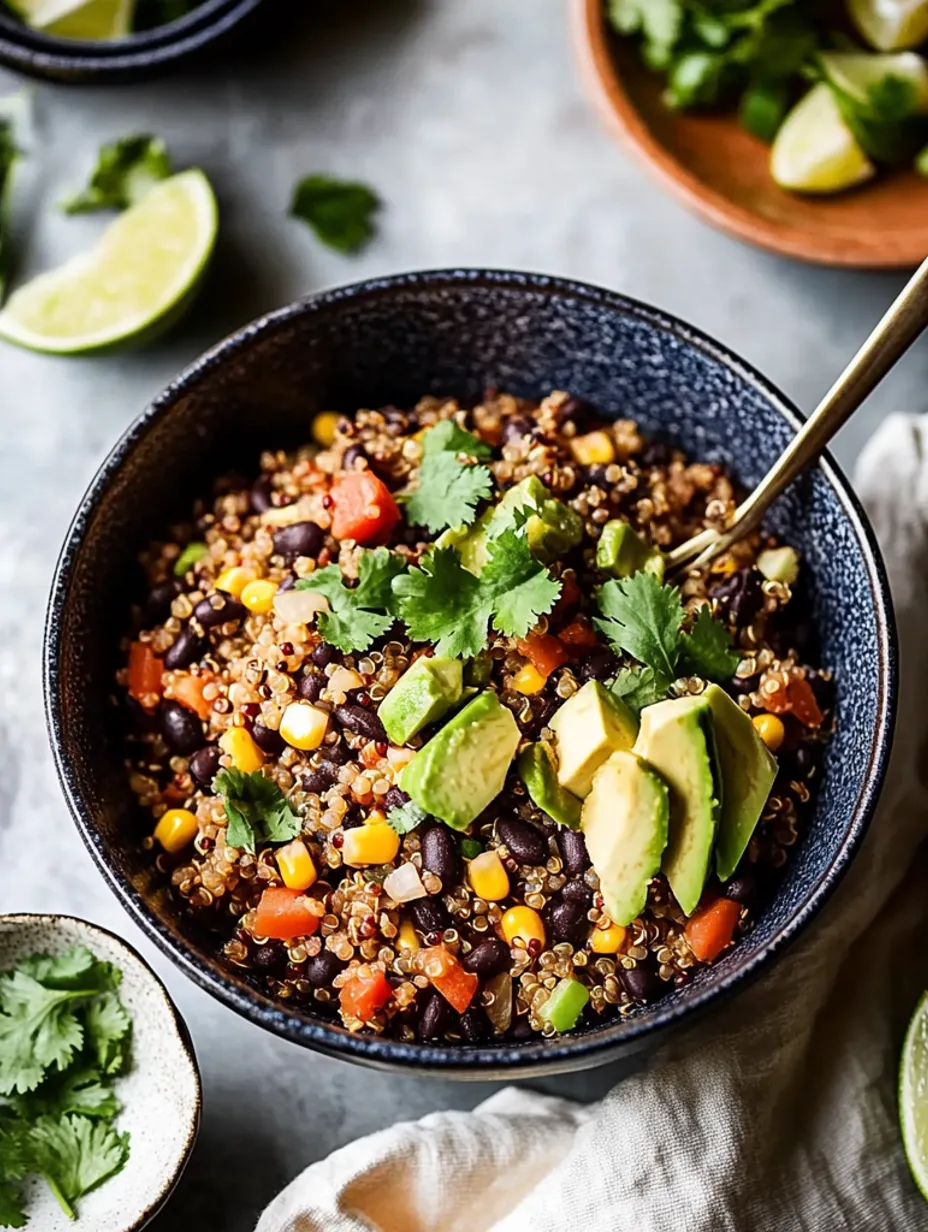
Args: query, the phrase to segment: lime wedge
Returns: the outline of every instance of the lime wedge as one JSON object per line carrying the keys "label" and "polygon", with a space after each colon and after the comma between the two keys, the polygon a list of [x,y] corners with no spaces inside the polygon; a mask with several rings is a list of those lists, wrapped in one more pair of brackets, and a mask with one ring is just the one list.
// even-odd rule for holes
{"label": "lime wedge", "polygon": [[190,170],[156,184],[140,202],[116,218],[94,247],[55,270],[41,275],[15,292],[0,315],[0,338],[24,347],[55,354],[86,354],[143,339],[170,326],[192,300],[213,249],[217,234],[218,214],[214,194],[207,178],[200,170]]}
{"label": "lime wedge", "polygon": [[914,100],[920,112],[928,112],[928,64],[918,53],[906,52],[875,54],[855,52],[824,52],[819,57],[823,71],[830,82],[856,102],[865,103],[868,91],[890,76],[910,83],[914,90]]}
{"label": "lime wedge", "polygon": [[771,173],[775,182],[782,188],[801,192],[823,194],[839,192],[864,182],[875,174],[875,168],[857,142],[842,116],[829,86],[820,82],[792,110],[779,130],[771,152]]}
{"label": "lime wedge", "polygon": [[22,20],[30,27],[61,38],[107,41],[124,37],[131,32],[134,14],[135,0],[12,0],[12,6]]}
{"label": "lime wedge", "polygon": [[881,51],[890,51],[915,47],[928,38],[928,0],[849,0],[848,9],[851,17],[863,37],[874,47]]}
{"label": "lime wedge", "polygon": [[921,997],[906,1032],[901,1061],[899,1081],[899,1114],[904,1147],[912,1174],[922,1193],[928,1198],[928,992]]}

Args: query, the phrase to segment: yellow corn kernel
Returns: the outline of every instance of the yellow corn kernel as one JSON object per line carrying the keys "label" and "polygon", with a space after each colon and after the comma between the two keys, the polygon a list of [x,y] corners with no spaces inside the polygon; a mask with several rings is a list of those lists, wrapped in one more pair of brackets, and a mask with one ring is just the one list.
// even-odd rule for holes
{"label": "yellow corn kernel", "polygon": [[597,430],[583,436],[573,438],[570,443],[575,460],[582,465],[588,466],[596,464],[607,465],[615,460],[615,452],[612,440],[605,431]]}
{"label": "yellow corn kernel", "polygon": [[594,953],[601,954],[616,954],[624,944],[627,931],[625,927],[615,924],[610,921],[606,928],[598,927],[593,930],[590,939],[590,946]]}
{"label": "yellow corn kernel", "polygon": [[316,443],[325,448],[331,447],[334,442],[337,426],[340,416],[334,412],[327,411],[317,414],[312,421],[311,434]]}
{"label": "yellow corn kernel", "polygon": [[781,747],[785,737],[785,728],[783,722],[774,714],[764,713],[754,717],[752,721],[756,731],[770,751],[775,752]]}
{"label": "yellow corn kernel", "polygon": [[386,755],[387,759],[397,773],[412,761],[415,755],[415,751],[411,749],[394,746],[389,746]]}
{"label": "yellow corn kernel", "polygon": [[545,943],[545,931],[543,922],[538,912],[526,906],[515,906],[504,913],[500,922],[503,935],[507,943],[512,946],[516,940],[521,940],[527,949],[531,941],[537,941],[542,948]]}
{"label": "yellow corn kernel", "polygon": [[266,579],[250,581],[243,589],[239,597],[241,601],[248,610],[256,614],[265,614],[271,611],[278,588],[278,584]]}
{"label": "yellow corn kernel", "polygon": [[216,580],[215,585],[216,589],[232,595],[238,598],[246,586],[256,579],[254,570],[244,566],[234,566],[224,570]]}
{"label": "yellow corn kernel", "polygon": [[525,695],[537,694],[545,687],[546,679],[532,664],[528,663],[518,671],[513,680],[513,688],[518,692]]}
{"label": "yellow corn kernel", "polygon": [[276,856],[279,872],[286,888],[300,891],[308,889],[317,880],[317,872],[312,857],[302,839],[296,839],[277,850]]}
{"label": "yellow corn kernel", "polygon": [[248,731],[243,727],[231,727],[219,739],[220,748],[230,756],[234,768],[244,773],[251,773],[260,769],[264,763],[264,756]]}
{"label": "yellow corn kernel", "polygon": [[292,747],[307,751],[317,749],[322,743],[327,730],[329,719],[328,714],[309,703],[293,702],[285,710],[280,721],[279,732],[282,738]]}
{"label": "yellow corn kernel", "polygon": [[397,855],[400,845],[400,836],[394,828],[385,822],[372,825],[362,825],[345,831],[342,852],[342,860],[345,865],[352,867],[390,863]]}
{"label": "yellow corn kernel", "polygon": [[416,953],[420,948],[420,943],[414,927],[410,921],[404,920],[400,925],[398,937],[398,948],[410,954]]}
{"label": "yellow corn kernel", "polygon": [[475,857],[468,863],[468,878],[475,895],[488,902],[502,901],[509,892],[509,878],[497,852],[493,850],[488,850]]}
{"label": "yellow corn kernel", "polygon": [[179,852],[196,838],[198,831],[197,817],[189,809],[175,808],[165,812],[159,820],[154,831],[154,837],[166,851],[173,854]]}

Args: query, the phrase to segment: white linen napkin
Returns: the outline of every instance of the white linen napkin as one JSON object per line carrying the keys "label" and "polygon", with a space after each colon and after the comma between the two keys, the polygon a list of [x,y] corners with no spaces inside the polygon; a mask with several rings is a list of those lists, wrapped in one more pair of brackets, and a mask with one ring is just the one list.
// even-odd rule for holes
{"label": "white linen napkin", "polygon": [[898,414],[885,423],[860,459],[856,480],[886,558],[897,609],[902,653],[900,712],[887,786],[863,849],[823,915],[770,974],[662,1049],[645,1070],[622,1082],[600,1104],[587,1108],[513,1087],[498,1093],[470,1113],[438,1113],[369,1136],[310,1166],[271,1203],[258,1224],[258,1232],[673,1232],[928,1230],[928,1207],[908,1175],[897,1126],[896,1071],[907,1018],[927,981],[928,852],[918,850],[928,831],[926,668],[928,645],[921,631],[928,606],[928,421]]}

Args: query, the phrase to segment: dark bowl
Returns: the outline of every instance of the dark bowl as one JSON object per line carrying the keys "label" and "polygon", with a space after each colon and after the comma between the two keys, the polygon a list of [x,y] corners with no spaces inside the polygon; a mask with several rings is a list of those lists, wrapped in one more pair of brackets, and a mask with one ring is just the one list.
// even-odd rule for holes
{"label": "dark bowl", "polygon": [[263,0],[205,0],[197,8],[175,21],[116,40],[103,42],[70,40],[48,36],[31,29],[0,7],[0,64],[31,76],[70,83],[102,83],[135,80],[157,74],[183,59],[205,51],[226,38],[240,22],[256,10]]}
{"label": "dark bowl", "polygon": [[695,458],[727,463],[747,487],[755,484],[795,432],[801,417],[782,395],[721,346],[669,316],[608,291],[539,275],[465,270],[417,273],[366,282],[306,299],[247,326],[197,361],[146,410],[108,456],[81,504],[64,545],[53,585],[46,629],[44,675],[47,717],[58,770],[71,813],[102,872],[132,915],[188,975],[229,1006],[278,1035],[345,1059],[474,1079],[590,1068],[631,1049],[653,1047],[671,1027],[716,1004],[774,961],[820,909],[851,861],[875,807],[887,764],[895,708],[896,648],[890,597],[879,554],[864,515],[843,478],[829,459],[799,480],[773,510],[769,524],[799,549],[811,575],[812,616],[820,636],[823,661],[836,670],[838,727],[824,758],[820,788],[786,872],[754,928],[733,951],[660,1002],[607,1025],[560,1038],[482,1047],[425,1046],[354,1034],[299,1010],[284,1009],[217,960],[206,938],[180,918],[137,846],[149,827],[127,787],[122,761],[120,708],[110,699],[130,604],[143,589],[136,553],[228,468],[255,473],[260,450],[305,441],[310,417],[316,410],[411,404],[427,392],[474,396],[487,385],[535,397],[557,388],[592,401],[608,415],[636,417],[645,429],[680,444]]}

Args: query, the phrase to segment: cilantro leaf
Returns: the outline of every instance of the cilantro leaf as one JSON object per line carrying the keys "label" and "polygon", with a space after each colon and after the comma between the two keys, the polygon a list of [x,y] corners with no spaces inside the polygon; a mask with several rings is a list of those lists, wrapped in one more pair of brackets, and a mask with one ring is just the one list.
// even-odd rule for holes
{"label": "cilantro leaf", "polygon": [[99,151],[97,165],[92,173],[87,187],[64,202],[62,207],[67,214],[74,214],[109,209],[124,209],[140,201],[154,185],[172,174],[172,164],[164,142],[150,134],[140,134],[124,137],[103,146]]}
{"label": "cilantro leaf", "polygon": [[328,246],[344,254],[354,254],[367,244],[374,234],[373,216],[382,204],[376,194],[364,184],[345,182],[322,174],[313,174],[302,179],[295,186],[291,207],[291,216],[299,219],[311,227],[319,240]]}
{"label": "cilantro leaf", "polygon": [[671,53],[682,32],[685,12],[683,0],[608,0],[608,19],[621,34],[641,34],[644,40],[644,58],[652,68],[666,67]]}
{"label": "cilantro leaf", "polygon": [[60,1070],[66,1067],[83,1042],[83,1029],[74,1011],[73,1002],[88,995],[85,991],[48,989],[23,971],[17,970],[0,978],[0,1094],[25,1093],[37,1087],[47,1070],[54,1066]]}
{"label": "cilantro leaf", "polygon": [[29,1132],[29,1150],[33,1167],[44,1176],[68,1218],[75,1218],[74,1204],[76,1200],[93,1190],[125,1165],[129,1152],[129,1133],[118,1134],[107,1122],[94,1121],[86,1117],[70,1115],[57,1119],[47,1116],[39,1117]]}
{"label": "cilantro leaf", "polygon": [[523,637],[537,624],[539,617],[551,611],[560,596],[562,584],[532,555],[526,535],[507,529],[488,545],[488,559],[479,580],[482,589],[492,596],[494,610],[493,623],[495,628],[508,636]]}
{"label": "cilantro leaf", "polygon": [[296,837],[302,829],[301,817],[291,809],[286,797],[277,785],[258,771],[247,773],[231,768],[224,768],[213,779],[213,791],[222,797],[228,820],[226,840],[230,846],[254,852],[258,843],[282,843]]}
{"label": "cilantro leaf", "polygon": [[473,521],[478,503],[492,494],[492,476],[485,466],[460,461],[461,454],[471,461],[491,458],[492,450],[476,436],[459,427],[453,420],[444,420],[426,432],[422,440],[423,456],[415,489],[403,498],[411,524],[426,527],[434,534],[446,528],[466,525]]}
{"label": "cilantro leaf", "polygon": [[670,682],[658,677],[652,669],[648,667],[621,669],[611,687],[611,691],[619,696],[637,715],[647,706],[662,700],[666,697]]}
{"label": "cilantro leaf", "polygon": [[308,590],[321,594],[328,600],[330,610],[316,615],[316,628],[325,641],[346,653],[367,649],[375,640],[389,629],[394,620],[392,581],[406,569],[406,561],[400,556],[382,547],[372,551],[363,551],[359,558],[358,586],[353,590],[345,586],[342,573],[338,565],[329,565],[296,582],[295,589]]}
{"label": "cilantro leaf", "polygon": [[594,622],[613,647],[625,652],[652,669],[656,678],[671,683],[675,679],[679,654],[679,631],[685,615],[678,587],[664,585],[651,573],[640,571],[627,578],[607,581],[596,593],[597,601],[605,619],[595,618]]}
{"label": "cilantro leaf", "polygon": [[113,990],[121,983],[122,973],[112,964],[100,960],[84,945],[75,945],[60,955],[37,954],[21,960],[17,968],[48,988],[72,990],[78,989],[86,992]]}
{"label": "cilantro leaf", "polygon": [[21,1228],[27,1223],[19,1187],[16,1183],[24,1177],[29,1169],[26,1127],[22,1122],[0,1116],[0,1227]]}
{"label": "cilantro leaf", "polygon": [[118,1075],[126,1069],[128,1061],[129,1043],[131,1032],[131,1021],[127,1012],[115,993],[109,992],[98,997],[88,1005],[86,1013],[86,1026],[88,1042],[95,1052],[96,1062],[105,1075]]}
{"label": "cilantro leaf", "polygon": [[877,162],[896,164],[911,160],[928,137],[928,124],[920,109],[917,89],[913,82],[894,74],[888,74],[870,86],[863,97],[858,97],[843,89],[832,79],[829,83],[843,117],[864,151]]}
{"label": "cilantro leaf", "polygon": [[386,820],[398,834],[405,834],[419,826],[429,815],[413,801],[409,800],[401,806],[394,807],[387,813]]}
{"label": "cilantro leaf", "polygon": [[14,128],[12,120],[0,113],[0,299],[3,295],[8,262],[7,225],[8,207],[14,169],[19,156],[14,137]]}
{"label": "cilantro leaf", "polygon": [[728,630],[721,622],[713,619],[708,606],[703,606],[699,611],[691,632],[683,635],[681,653],[683,666],[686,672],[710,680],[724,680],[732,677],[742,656],[732,647],[732,640]]}
{"label": "cilantro leaf", "polygon": [[13,1105],[23,1118],[30,1119],[38,1115],[50,1115],[56,1118],[71,1113],[111,1120],[120,1111],[120,1103],[97,1067],[90,1065],[76,1064],[59,1076],[54,1075],[46,1079],[36,1091],[24,1097],[13,1097]]}

